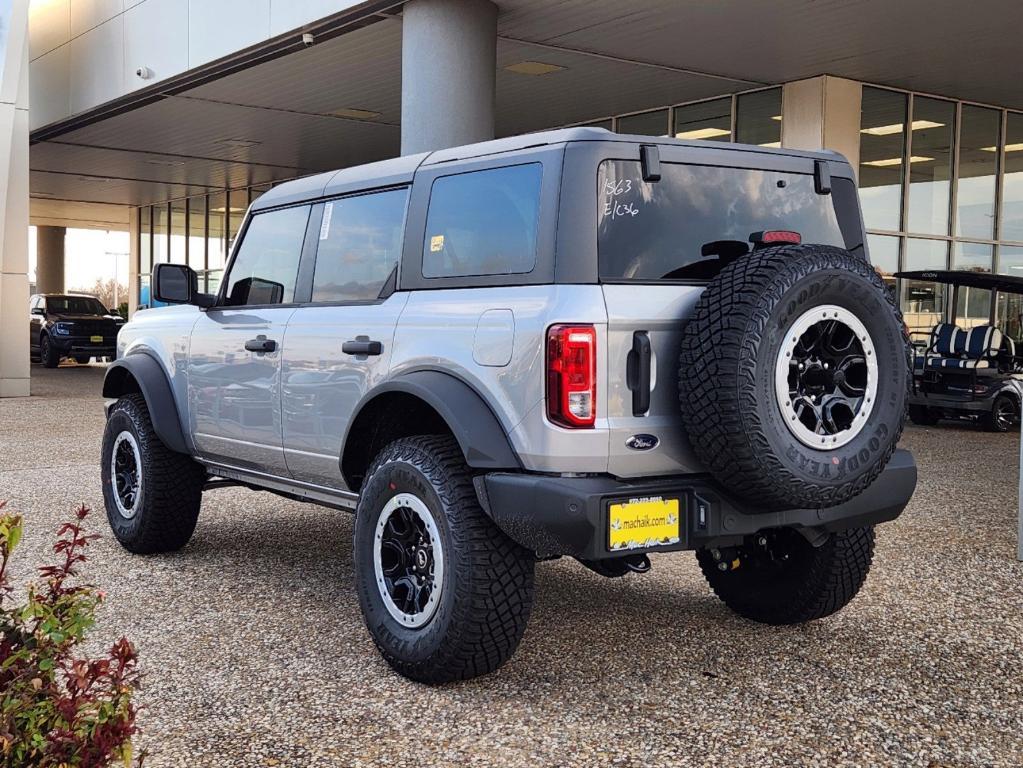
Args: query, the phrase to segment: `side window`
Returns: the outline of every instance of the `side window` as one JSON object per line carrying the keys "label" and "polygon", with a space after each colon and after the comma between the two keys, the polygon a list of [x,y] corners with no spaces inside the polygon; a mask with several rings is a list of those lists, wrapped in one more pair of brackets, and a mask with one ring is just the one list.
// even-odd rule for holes
{"label": "side window", "polygon": [[318,244],[312,294],[312,302],[339,302],[377,299],[387,279],[397,264],[401,251],[408,189],[399,189],[337,200],[325,203]]}
{"label": "side window", "polygon": [[41,297],[33,297],[30,302],[30,312],[36,309],[41,306]]}
{"label": "side window", "polygon": [[535,267],[542,164],[534,163],[440,177],[434,181],[431,191],[423,259],[423,275],[428,278],[495,275],[528,273]]}
{"label": "side window", "polygon": [[230,271],[224,303],[229,306],[280,304],[294,301],[298,269],[311,207],[307,205],[255,214],[249,223]]}

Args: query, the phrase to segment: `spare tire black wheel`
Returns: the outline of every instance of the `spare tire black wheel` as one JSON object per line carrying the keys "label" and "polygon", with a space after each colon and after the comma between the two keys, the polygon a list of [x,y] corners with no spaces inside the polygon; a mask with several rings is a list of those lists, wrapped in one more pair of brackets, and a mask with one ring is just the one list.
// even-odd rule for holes
{"label": "spare tire black wheel", "polygon": [[726,267],[705,289],[683,333],[679,378],[682,420],[697,456],[729,492],[762,509],[831,507],[849,500],[870,485],[888,462],[902,433],[911,381],[912,349],[894,297],[870,264],[842,249],[823,245],[788,245],[757,250]]}

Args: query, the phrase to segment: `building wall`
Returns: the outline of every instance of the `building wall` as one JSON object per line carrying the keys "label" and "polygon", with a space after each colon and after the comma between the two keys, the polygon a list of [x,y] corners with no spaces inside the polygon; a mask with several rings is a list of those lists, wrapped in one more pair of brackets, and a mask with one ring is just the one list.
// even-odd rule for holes
{"label": "building wall", "polygon": [[[31,92],[33,107],[29,122],[33,130],[91,109],[139,89],[206,64],[360,4],[360,0],[32,0],[29,23]],[[152,73],[145,79],[135,74],[142,67]]]}
{"label": "building wall", "polygon": [[26,42],[28,0],[0,0],[0,397],[29,395],[29,365],[26,328],[28,297],[29,168],[28,153],[29,98],[27,81],[28,53]]}

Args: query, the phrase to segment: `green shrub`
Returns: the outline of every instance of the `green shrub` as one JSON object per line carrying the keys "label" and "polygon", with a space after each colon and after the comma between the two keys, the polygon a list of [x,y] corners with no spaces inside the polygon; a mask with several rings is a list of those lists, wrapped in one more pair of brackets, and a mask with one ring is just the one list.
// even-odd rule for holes
{"label": "green shrub", "polygon": [[[94,614],[104,595],[89,584],[80,582],[78,567],[86,561],[85,550],[97,536],[85,533],[83,526],[90,509],[80,506],[73,521],[61,525],[53,549],[57,563],[39,568],[41,581],[29,584],[23,603],[16,598],[7,569],[22,534],[23,518],[4,512],[4,503],[0,501],[0,763],[7,768],[104,768],[116,762],[129,766],[133,763],[131,738],[136,732],[136,708],[131,699],[138,682],[136,651],[125,637],[114,643],[104,658],[84,658],[79,647],[94,624]],[[141,767],[142,755],[135,762]]]}

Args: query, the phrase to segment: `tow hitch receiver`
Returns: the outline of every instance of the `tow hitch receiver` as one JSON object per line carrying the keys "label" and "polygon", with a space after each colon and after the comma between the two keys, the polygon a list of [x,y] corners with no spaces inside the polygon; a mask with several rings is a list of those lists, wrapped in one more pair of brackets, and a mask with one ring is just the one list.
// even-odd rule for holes
{"label": "tow hitch receiver", "polygon": [[615,578],[623,576],[629,573],[647,573],[651,568],[651,563],[646,554],[632,554],[617,558],[598,560],[587,560],[577,558],[580,563],[592,571],[608,578]]}

